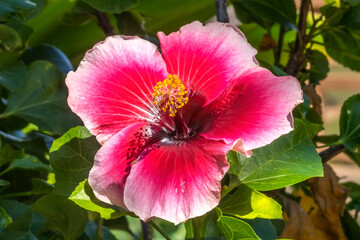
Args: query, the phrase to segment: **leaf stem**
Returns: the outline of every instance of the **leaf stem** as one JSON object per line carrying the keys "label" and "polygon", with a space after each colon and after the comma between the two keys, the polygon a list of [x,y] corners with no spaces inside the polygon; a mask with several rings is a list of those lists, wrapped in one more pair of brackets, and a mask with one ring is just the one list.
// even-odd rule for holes
{"label": "leaf stem", "polygon": [[215,0],[216,11],[217,21],[219,22],[228,23],[229,21],[229,19],[227,11],[227,1],[225,0]]}
{"label": "leaf stem", "polygon": [[142,230],[143,240],[150,240],[152,239],[151,232],[149,226],[149,224],[141,220],[140,219],[141,223],[141,226]]}
{"label": "leaf stem", "polygon": [[169,236],[158,226],[152,221],[150,219],[149,223],[152,227],[158,231],[166,240],[171,240]]}
{"label": "leaf stem", "polygon": [[28,191],[26,192],[19,192],[4,194],[5,195],[0,195],[0,199],[5,198],[19,197],[26,196],[37,195],[32,191]]}

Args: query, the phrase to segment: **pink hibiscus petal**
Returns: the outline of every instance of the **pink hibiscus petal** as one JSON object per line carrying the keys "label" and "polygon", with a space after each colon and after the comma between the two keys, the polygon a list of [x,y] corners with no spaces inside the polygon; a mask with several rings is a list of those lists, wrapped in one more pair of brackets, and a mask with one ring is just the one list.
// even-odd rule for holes
{"label": "pink hibiscus petal", "polygon": [[86,127],[90,130],[92,134],[96,135],[99,142],[103,143],[112,136],[128,125],[138,122],[154,122],[158,120],[157,110],[152,103],[152,97],[153,89],[156,83],[166,78],[167,74],[165,64],[156,46],[145,40],[135,37],[114,36],[108,38],[104,41],[97,44],[90,50],[86,54],[76,72],[70,72],[67,77],[66,82],[69,89],[69,94],[68,103],[71,108],[83,121]]}
{"label": "pink hibiscus petal", "polygon": [[144,131],[148,132],[150,127],[148,123],[136,123],[125,128],[107,141],[105,143],[97,153],[95,157],[94,164],[89,174],[88,182],[93,189],[96,196],[104,202],[126,208],[123,202],[123,195],[124,187],[132,165],[138,156],[139,150],[145,142],[146,139],[140,135],[144,136]]}
{"label": "pink hibiscus petal", "polygon": [[181,144],[173,143],[162,145],[157,149],[152,151],[141,160],[133,166],[127,180],[124,192],[124,201],[128,209],[132,211],[143,220],[147,220],[152,217],[158,217],[177,224],[191,218],[202,215],[214,208],[219,203],[221,186],[220,182],[229,167],[228,163],[225,156],[231,145],[230,146],[222,142],[207,140],[200,138],[179,143]]}
{"label": "pink hibiscus petal", "polygon": [[248,65],[256,65],[254,57],[257,51],[248,43],[242,32],[232,25],[217,22],[209,23],[204,26],[200,22],[196,21],[192,23],[184,26],[178,31],[167,36],[163,33],[159,31],[158,35],[161,45],[162,54],[168,70],[169,74],[177,74],[187,89],[191,91],[195,91],[205,97],[205,105],[217,97],[225,88],[234,73]]}
{"label": "pink hibiscus petal", "polygon": [[252,151],[248,151],[268,144],[282,135],[290,132],[293,128],[293,122],[291,112],[294,107],[303,101],[302,93],[300,85],[296,79],[290,76],[276,77],[271,72],[264,68],[258,67],[251,67],[240,72],[234,77],[234,81],[227,90],[223,92],[221,96],[205,108],[192,120],[199,125],[207,123],[200,135],[208,139],[219,140],[223,140],[228,143],[234,143],[233,149],[246,156],[250,156]]}

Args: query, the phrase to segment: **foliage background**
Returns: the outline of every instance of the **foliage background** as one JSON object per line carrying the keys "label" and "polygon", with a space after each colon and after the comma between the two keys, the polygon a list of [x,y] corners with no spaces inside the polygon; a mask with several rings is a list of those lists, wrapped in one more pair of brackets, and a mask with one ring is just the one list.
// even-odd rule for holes
{"label": "foliage background", "polygon": [[[360,71],[360,0],[324,1],[317,8],[311,0],[294,1],[288,0],[234,0],[227,2],[235,11],[236,19],[249,41],[260,52],[257,56],[259,63],[277,75],[289,74],[297,77],[304,91],[305,102],[294,109],[295,130],[262,148],[254,150],[253,156],[248,159],[230,151],[228,157],[231,167],[222,184],[222,200],[217,208],[203,216],[175,226],[158,218],[144,224],[131,213],[103,203],[96,199],[86,181],[95,154],[100,146],[66,104],[67,90],[63,82],[67,73],[77,67],[85,52],[108,34],[137,35],[157,44],[156,31],[169,33],[194,20],[206,21],[211,18],[224,22],[228,20],[224,1],[202,0],[195,1],[155,0],[150,1],[140,0],[0,0],[0,6],[0,239],[208,239],[272,239],[283,238],[306,239],[360,239],[360,229],[356,220],[360,207],[360,187],[357,182],[338,183],[337,177],[327,162],[340,152],[344,152],[355,164],[360,165],[360,95],[356,94],[346,100],[343,105],[336,123],[328,124],[323,122],[322,96],[318,95],[318,88],[326,85],[328,72],[334,61],[354,71]],[[344,100],[340,92],[334,91],[332,98],[325,92],[325,103],[332,99]],[[358,74],[353,74],[354,80],[360,80]]]}

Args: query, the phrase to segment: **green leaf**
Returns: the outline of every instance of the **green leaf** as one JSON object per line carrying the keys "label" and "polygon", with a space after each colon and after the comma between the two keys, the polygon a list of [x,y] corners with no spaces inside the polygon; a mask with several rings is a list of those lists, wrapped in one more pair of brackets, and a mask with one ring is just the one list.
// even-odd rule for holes
{"label": "green leaf", "polygon": [[218,216],[218,218],[216,226],[217,226],[218,230],[222,233],[226,240],[232,240],[251,239],[260,239],[256,234],[249,224],[239,219],[233,217],[223,216],[222,216],[221,212],[218,208],[216,209]]}
{"label": "green leaf", "polygon": [[0,22],[8,21],[12,16],[21,16],[23,20],[24,19],[36,8],[36,4],[34,3],[29,0],[2,0],[0,3]]}
{"label": "green leaf", "polygon": [[356,94],[347,99],[344,103],[341,109],[340,122],[340,137],[339,142],[344,144],[348,148],[351,150],[356,144],[360,144],[360,94]]}
{"label": "green leaf", "polygon": [[332,58],[346,67],[348,67],[353,70],[360,71],[360,63],[359,65],[360,57],[360,34],[358,31],[352,30],[351,31],[341,26],[337,27],[335,26],[323,32],[322,35],[324,40],[324,44],[327,52]]}
{"label": "green leaf", "polygon": [[356,5],[358,6],[350,7],[344,12],[343,17],[340,22],[339,25],[342,25],[346,27],[347,28],[360,29],[360,5]]}
{"label": "green leaf", "polygon": [[347,3],[348,3],[353,6],[360,4],[360,0],[342,0],[342,2]]}
{"label": "green leaf", "polygon": [[15,169],[35,170],[39,170],[49,172],[51,171],[51,167],[48,165],[41,162],[40,160],[33,156],[29,155],[25,155],[24,157],[12,161],[8,168],[5,170],[8,171]]}
{"label": "green leaf", "polygon": [[[98,226],[95,222],[91,221],[89,221],[85,229],[85,232],[89,239],[90,240],[97,240],[97,232]],[[103,226],[102,227],[102,235],[104,240],[117,240],[117,239],[111,232],[107,227]]]}
{"label": "green leaf", "polygon": [[90,170],[92,167],[95,154],[100,147],[100,145],[87,129],[84,127],[77,127],[71,129],[61,137],[59,139],[55,140],[50,150],[50,162],[56,176],[55,192],[62,195],[69,196],[78,185],[82,181],[86,179]]}
{"label": "green leaf", "polygon": [[[253,229],[260,239],[265,240],[273,240],[278,238],[278,236],[276,230],[276,229],[272,223],[273,222],[268,219],[255,218],[257,219],[248,219],[244,221],[249,224]],[[281,220],[277,220],[279,221],[283,221],[282,218]]]}
{"label": "green leaf", "polygon": [[224,214],[232,215],[240,218],[249,219],[259,218],[270,219],[282,219],[282,213],[281,206],[274,200],[261,193],[246,186],[242,184],[230,197],[226,198],[224,202],[219,207]]}
{"label": "green leaf", "polygon": [[23,59],[26,64],[29,64],[34,61],[39,60],[45,60],[50,62],[59,68],[65,76],[69,71],[75,70],[74,69],[68,58],[66,56],[62,51],[54,46],[53,46],[46,44],[41,44],[43,45],[38,45],[27,49],[22,56]]}
{"label": "green leaf", "polygon": [[184,0],[180,1],[176,0],[139,0],[139,4],[133,10],[137,11],[144,17],[145,21],[145,29],[151,32],[162,31],[166,33],[169,33],[173,31],[177,31],[182,26],[196,20],[204,22],[210,18],[215,15],[214,1],[210,0],[199,0],[195,1],[191,0]]}
{"label": "green leaf", "polygon": [[317,134],[319,132],[324,129],[323,125],[318,123],[314,123],[307,120],[303,120],[304,125],[305,124],[307,132],[308,132],[310,139],[313,139]]}
{"label": "green leaf", "polygon": [[321,160],[316,150],[309,137],[304,123],[300,119],[295,119],[295,130],[290,133],[279,138],[268,145],[258,149],[254,149],[251,158],[246,158],[239,154],[233,152],[228,155],[228,160],[230,164],[229,173],[236,175],[241,182],[257,190],[264,191],[276,189],[300,182],[311,177],[319,177],[323,176],[323,170]]}
{"label": "green leaf", "polygon": [[63,239],[76,239],[83,233],[88,221],[87,211],[79,207],[74,203],[64,197],[57,195],[53,194],[49,194],[44,196],[37,201],[33,204],[33,208],[40,214],[45,218],[46,222],[45,227],[53,231],[57,231],[61,233]]}
{"label": "green leaf", "polygon": [[83,2],[85,2],[89,4],[92,7],[98,10],[105,12],[116,13],[120,13],[128,10],[135,7],[138,3],[138,0],[109,0],[105,1],[101,0],[83,0]]}
{"label": "green leaf", "polygon": [[18,33],[22,40],[23,45],[25,45],[30,36],[33,32],[33,29],[30,27],[20,22],[11,21],[5,24],[10,27],[16,31]]}
{"label": "green leaf", "polygon": [[111,208],[111,206],[105,207],[99,205],[99,204],[104,205],[106,204],[101,204],[99,200],[97,200],[92,191],[91,187],[88,185],[87,180],[84,180],[84,181],[80,183],[72,193],[70,197],[68,198],[84,209],[99,213],[101,217],[106,219],[117,218],[126,215],[127,212],[123,210],[119,210]]}
{"label": "green leaf", "polygon": [[343,184],[349,191],[349,196],[351,199],[351,200],[346,206],[348,210],[355,209],[356,211],[360,211],[360,185],[356,183],[352,182],[347,182]]}
{"label": "green leaf", "polygon": [[42,227],[43,221],[42,217],[32,210],[29,206],[19,202],[11,200],[0,200],[0,205],[12,219],[13,221],[5,230],[0,233],[0,239],[36,239],[31,232],[37,233]]}
{"label": "green leaf", "polygon": [[0,179],[0,187],[3,187],[11,185],[10,184],[10,182],[6,180]]}
{"label": "green leaf", "polygon": [[258,24],[265,29],[270,29],[272,23],[262,18],[260,15],[253,12],[249,9],[246,6],[243,2],[242,0],[231,0],[231,2],[234,7],[237,18],[241,21],[241,23],[249,24],[252,23],[256,23]]}
{"label": "green leaf", "polygon": [[355,146],[351,146],[352,148],[351,150],[347,149],[343,152],[349,157],[360,167],[360,144],[359,144]]}
{"label": "green leaf", "polygon": [[32,181],[32,185],[33,187],[32,192],[37,195],[49,193],[53,191],[54,186],[51,184],[42,179],[36,178],[34,178],[30,181]]}
{"label": "green leaf", "polygon": [[13,52],[21,48],[22,44],[22,40],[21,38],[15,30],[5,25],[1,24],[0,27],[0,53],[1,55],[1,50],[9,52]]}
{"label": "green leaf", "polygon": [[[61,72],[58,68],[49,62],[43,61],[36,61],[29,66],[26,79],[23,84],[9,95],[7,108],[1,117],[17,116],[25,119],[32,123],[36,124],[41,130],[45,130],[55,134],[61,134],[63,133],[80,122],[76,115],[71,112],[66,102],[67,92],[65,87],[63,74]],[[50,115],[51,117],[51,121],[47,120]]]}
{"label": "green leaf", "polygon": [[330,4],[324,6],[319,9],[322,15],[323,14],[325,16],[326,20],[326,24],[333,26],[339,23],[343,17],[344,13],[343,9],[335,7]]}
{"label": "green leaf", "polygon": [[70,10],[64,13],[64,14],[61,18],[60,22],[65,25],[70,26],[79,26],[88,24],[91,20],[92,15],[88,14],[88,9],[91,9],[91,7],[86,7],[86,4],[84,4],[81,2],[77,2],[77,4]]}
{"label": "green leaf", "polygon": [[134,12],[123,12],[123,13],[115,15],[116,20],[118,29],[121,35],[135,35],[140,36],[144,35],[144,30],[142,27],[142,23],[143,21],[141,17]]}
{"label": "green leaf", "polygon": [[30,208],[27,210],[20,216],[11,223],[6,229],[6,230],[0,233],[0,239],[26,239],[26,238],[30,233],[31,226],[33,219],[33,212]]}
{"label": "green leaf", "polygon": [[344,230],[345,236],[346,234],[347,239],[352,240],[360,239],[360,227],[357,221],[351,216],[349,212],[345,210],[342,217],[341,218],[341,222]]}
{"label": "green leaf", "polygon": [[[248,12],[246,17],[248,21],[252,22],[256,22],[260,23],[262,21],[267,21],[271,23],[279,23],[285,27],[296,30],[296,8],[295,4],[293,0],[232,0],[236,11],[241,11],[243,14],[245,9]],[[240,12],[237,16],[241,16]],[[253,20],[255,21],[251,21],[251,17]],[[242,17],[239,18],[242,19]]]}
{"label": "green leaf", "polygon": [[12,161],[17,158],[20,158],[24,156],[24,152],[22,150],[18,150],[16,151],[12,149],[10,145],[4,145],[0,150],[0,166],[1,166]]}
{"label": "green leaf", "polygon": [[26,66],[22,61],[18,61],[13,65],[3,70],[0,70],[0,85],[1,85],[11,91],[13,91],[20,87],[25,80],[26,78]]}
{"label": "green leaf", "polygon": [[329,70],[329,64],[326,56],[321,52],[316,50],[311,50],[308,58],[311,65],[310,72],[310,82],[311,82],[315,84],[319,84],[319,81],[325,79]]}
{"label": "green leaf", "polygon": [[29,206],[23,203],[18,202],[14,200],[0,200],[0,207],[2,207],[13,220],[18,218],[19,217],[26,211],[31,208]]}
{"label": "green leaf", "polygon": [[7,213],[4,208],[0,207],[0,229],[6,229],[8,225],[10,225],[12,223],[12,219]]}

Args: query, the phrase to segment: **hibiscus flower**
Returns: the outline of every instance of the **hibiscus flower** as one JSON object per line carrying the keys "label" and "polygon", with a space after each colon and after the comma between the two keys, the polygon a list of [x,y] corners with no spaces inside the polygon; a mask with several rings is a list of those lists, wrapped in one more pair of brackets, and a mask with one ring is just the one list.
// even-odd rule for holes
{"label": "hibiscus flower", "polygon": [[86,126],[102,145],[95,157],[94,165],[89,174],[89,182],[96,196],[102,201],[128,209],[144,220],[155,216],[172,222],[176,224],[191,218],[202,215],[214,208],[220,201],[221,180],[229,167],[225,154],[232,149],[246,156],[251,156],[251,150],[265,145],[293,129],[291,111],[295,105],[302,101],[302,93],[298,81],[291,76],[277,77],[265,68],[259,67],[255,58],[256,51],[237,28],[229,24],[211,23],[204,26],[196,21],[167,36],[163,32],[158,33],[161,46],[161,54],[154,44],[137,37],[121,36],[112,36],[97,44],[87,52],[76,71],[68,74],[66,81],[69,91],[68,103],[73,111],[80,116]]}

